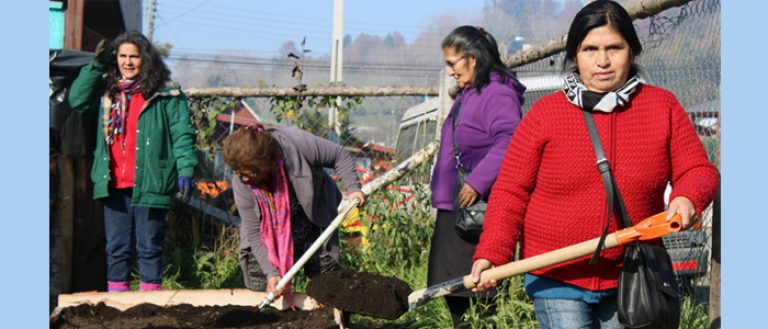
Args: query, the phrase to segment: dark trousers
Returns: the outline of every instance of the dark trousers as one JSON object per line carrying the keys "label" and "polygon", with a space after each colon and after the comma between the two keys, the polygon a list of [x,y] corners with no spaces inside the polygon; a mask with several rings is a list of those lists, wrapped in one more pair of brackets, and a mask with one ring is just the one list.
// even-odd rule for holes
{"label": "dark trousers", "polygon": [[130,281],[132,247],[135,245],[137,263],[141,281],[145,283],[162,284],[162,249],[165,235],[167,210],[157,208],[135,207],[131,206],[132,196],[132,189],[114,189],[110,188],[109,196],[104,203],[104,219],[106,238],[107,268],[107,280],[113,282],[125,282]]}
{"label": "dark trousers", "polygon": [[[476,245],[461,239],[454,229],[455,213],[451,211],[438,210],[435,226],[431,241],[428,269],[427,284],[430,286],[448,281],[469,274],[472,266],[472,258],[475,251]],[[476,302],[482,300],[491,301],[495,293],[495,289],[487,293],[475,293],[465,290],[453,293],[445,297],[454,327],[458,328],[464,313],[470,306],[470,297]],[[495,313],[495,308],[491,307],[485,314],[490,315]]]}

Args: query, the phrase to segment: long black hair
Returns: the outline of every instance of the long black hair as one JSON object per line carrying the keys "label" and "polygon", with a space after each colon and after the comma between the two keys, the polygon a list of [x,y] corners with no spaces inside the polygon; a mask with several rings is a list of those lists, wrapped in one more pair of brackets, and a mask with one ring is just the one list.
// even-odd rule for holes
{"label": "long black hair", "polygon": [[490,82],[490,76],[492,71],[498,72],[505,83],[510,79],[516,80],[515,74],[502,62],[495,38],[483,28],[465,25],[456,28],[445,37],[442,42],[442,49],[452,47],[455,51],[476,59],[476,63],[474,81],[473,87],[480,93],[481,89]]}
{"label": "long black hair", "polygon": [[[592,29],[604,26],[609,26],[616,30],[625,40],[628,44],[631,50],[632,58],[637,58],[642,51],[642,46],[639,40],[630,16],[626,10],[619,4],[613,1],[607,0],[597,0],[584,7],[577,13],[572,22],[567,36],[566,47],[566,54],[563,64],[563,71],[577,71],[578,67],[575,63],[579,45]],[[638,68],[634,61],[631,65],[631,72],[637,72]]]}
{"label": "long black hair", "polygon": [[[142,63],[138,77],[141,81],[141,92],[145,97],[149,97],[159,90],[165,81],[170,80],[171,73],[163,61],[161,56],[155,49],[149,40],[141,33],[134,31],[129,31],[119,35],[112,41],[112,49],[115,57],[120,45],[127,43],[135,45],[138,49],[142,60]],[[110,67],[107,71],[107,81],[109,90],[113,90],[115,86],[121,77],[116,62],[110,61]]]}

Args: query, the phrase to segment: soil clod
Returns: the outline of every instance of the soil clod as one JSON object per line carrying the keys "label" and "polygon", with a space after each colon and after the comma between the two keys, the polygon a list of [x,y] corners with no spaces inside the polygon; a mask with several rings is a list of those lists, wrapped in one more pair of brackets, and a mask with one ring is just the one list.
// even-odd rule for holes
{"label": "soil clod", "polygon": [[320,274],[311,279],[306,290],[307,294],[321,303],[330,306],[349,312],[392,320],[397,318],[408,310],[408,296],[412,291],[406,282],[393,277],[389,277],[346,269]]}

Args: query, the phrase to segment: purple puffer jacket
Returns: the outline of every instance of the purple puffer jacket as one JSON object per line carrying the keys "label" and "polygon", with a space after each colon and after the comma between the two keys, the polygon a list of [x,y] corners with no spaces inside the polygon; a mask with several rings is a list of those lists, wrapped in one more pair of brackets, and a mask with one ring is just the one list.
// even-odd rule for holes
{"label": "purple puffer jacket", "polygon": [[[516,80],[510,79],[506,82],[502,82],[501,76],[494,72],[491,76],[490,83],[482,88],[479,94],[475,88],[465,88],[456,96],[455,103],[461,102],[456,131],[456,140],[460,153],[460,159],[465,169],[471,172],[464,181],[480,194],[482,199],[486,199],[496,178],[510,139],[521,119],[521,106],[524,100],[523,95],[526,88]],[[452,123],[453,113],[449,113],[443,125],[441,135],[441,143],[436,164],[431,181],[432,199],[432,206],[442,210],[453,210],[457,174],[452,145]]]}

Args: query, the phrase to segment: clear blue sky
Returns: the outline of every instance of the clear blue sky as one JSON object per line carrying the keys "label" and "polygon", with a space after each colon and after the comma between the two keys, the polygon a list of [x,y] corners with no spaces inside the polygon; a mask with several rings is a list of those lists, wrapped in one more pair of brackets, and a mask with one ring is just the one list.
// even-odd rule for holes
{"label": "clear blue sky", "polygon": [[[247,51],[260,56],[273,56],[285,41],[292,40],[298,45],[302,36],[308,37],[306,46],[315,56],[330,52],[332,27],[333,0],[278,0],[274,1],[254,0],[157,0],[154,38],[156,41],[167,42],[174,46],[173,53],[215,54],[224,51]],[[344,35],[349,34],[354,38],[361,33],[372,34],[383,36],[395,30],[403,34],[407,42],[411,42],[425,26],[441,15],[449,14],[459,17],[464,24],[474,21],[482,14],[485,0],[346,0],[344,11]],[[145,21],[149,14],[148,5],[150,0],[143,0]]]}

